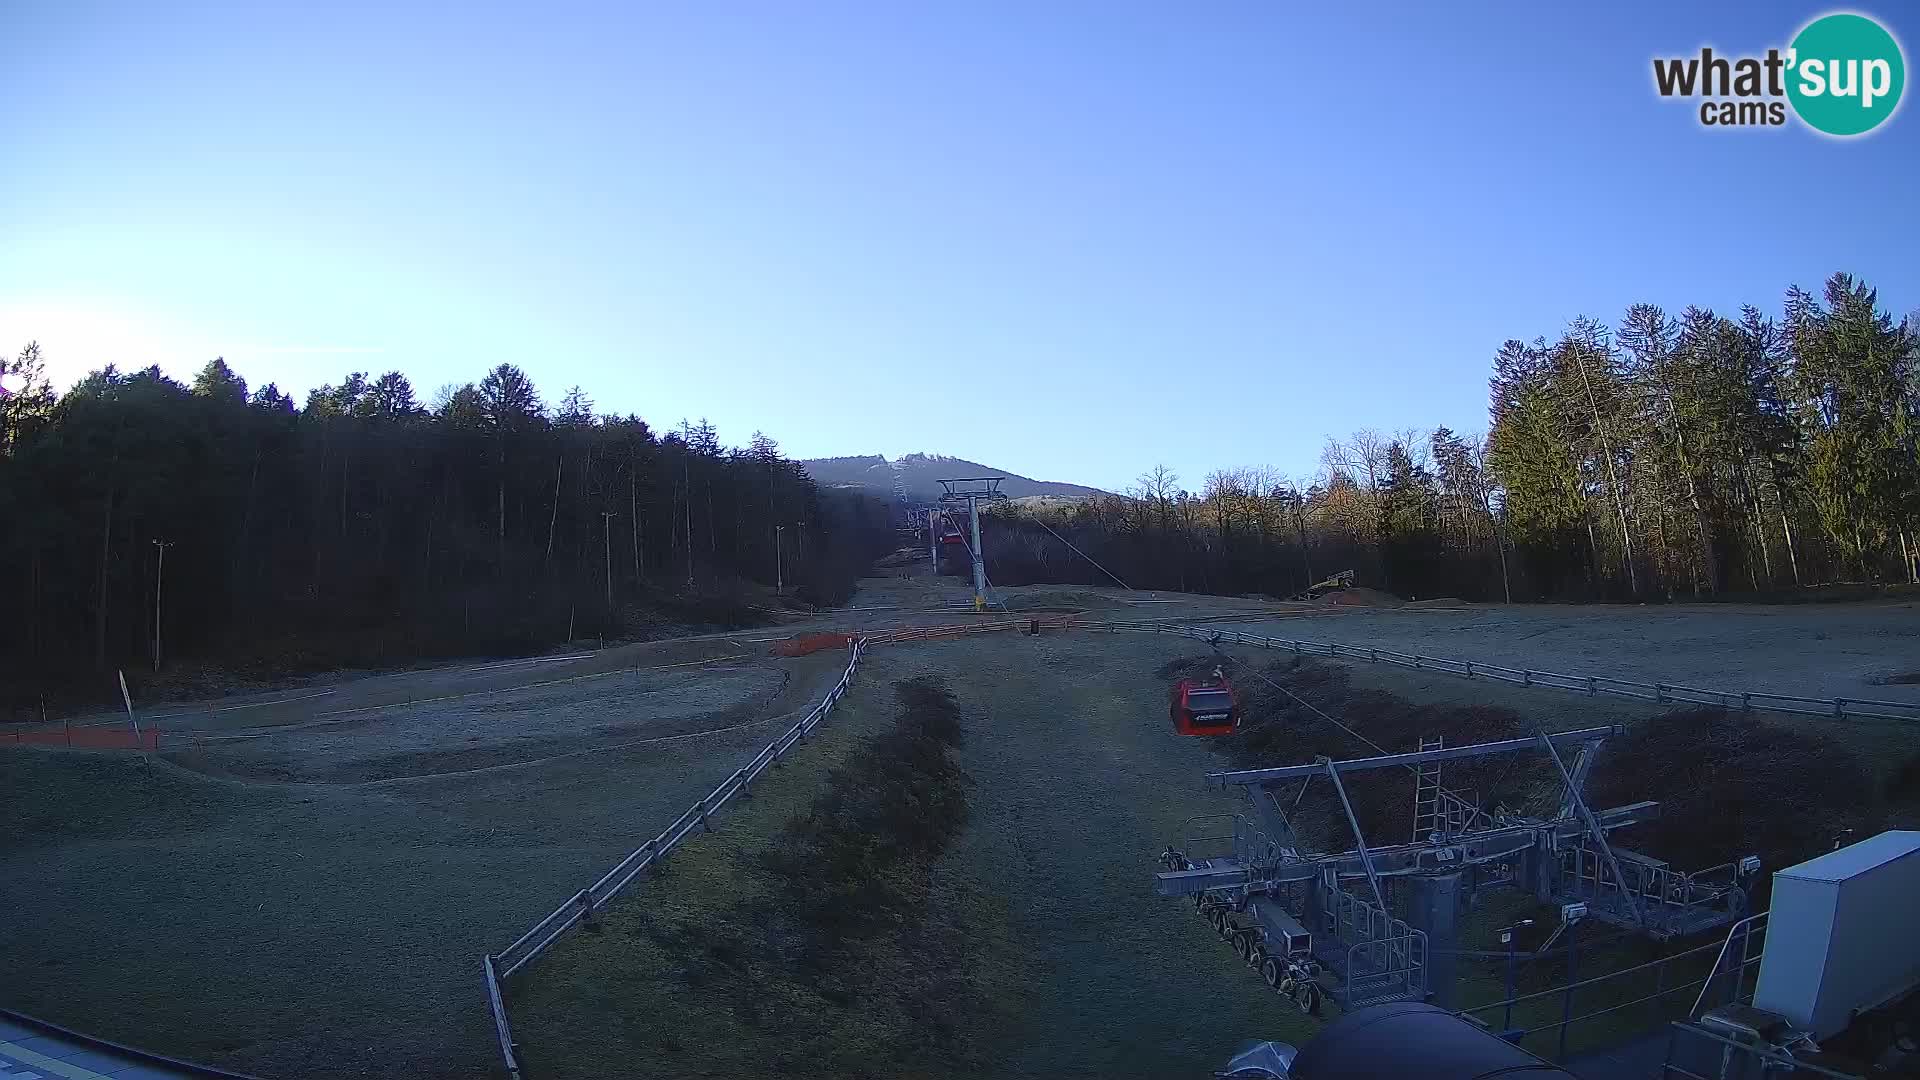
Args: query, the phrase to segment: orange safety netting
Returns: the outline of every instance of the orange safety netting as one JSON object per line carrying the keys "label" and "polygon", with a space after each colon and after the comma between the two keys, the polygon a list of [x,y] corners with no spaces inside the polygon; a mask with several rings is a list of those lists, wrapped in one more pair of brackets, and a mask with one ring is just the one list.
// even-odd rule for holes
{"label": "orange safety netting", "polygon": [[[902,627],[869,631],[865,636],[875,642],[897,642],[935,640],[984,633],[1046,629],[1070,629],[1074,621],[1072,615],[1054,615],[1034,618],[925,627]],[[771,649],[774,655],[792,657],[829,649],[847,648],[858,635],[843,633],[815,633],[802,635],[775,643]]]}
{"label": "orange safety netting", "polygon": [[854,636],[843,633],[815,633],[802,635],[775,643],[770,650],[776,656],[795,657],[829,649],[848,648]]}

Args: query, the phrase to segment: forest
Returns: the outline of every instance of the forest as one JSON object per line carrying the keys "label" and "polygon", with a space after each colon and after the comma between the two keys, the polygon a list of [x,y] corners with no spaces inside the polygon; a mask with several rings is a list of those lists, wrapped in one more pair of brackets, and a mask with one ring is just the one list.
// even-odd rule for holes
{"label": "forest", "polygon": [[1491,601],[1639,602],[1808,595],[1807,586],[1845,582],[1899,586],[1920,579],[1920,316],[1894,321],[1868,285],[1837,273],[1818,296],[1791,288],[1777,317],[1747,305],[1733,318],[1696,306],[1674,315],[1652,304],[1634,304],[1613,327],[1582,316],[1556,340],[1508,341],[1494,354],[1485,437],[1440,429],[1328,439],[1316,475],[1293,478],[1271,468],[1222,469],[1208,475],[1196,493],[1164,466],[1143,475],[1128,496],[1039,509],[996,507],[984,535],[989,578],[1001,584],[1068,582],[1233,594],[1291,595],[1336,572],[1354,569],[1359,583],[1413,598],[1446,596]]}
{"label": "forest", "polygon": [[[839,604],[871,561],[894,546],[892,505],[818,486],[765,435],[728,449],[705,421],[660,434],[638,417],[602,415],[578,386],[548,406],[525,371],[508,363],[421,402],[402,373],[353,373],[294,402],[272,383],[255,389],[217,357],[187,386],[158,371],[97,370],[61,395],[49,384],[38,348],[31,343],[0,370],[0,611],[0,711],[106,697],[120,669],[145,693],[203,692],[310,671],[526,652],[561,642],[764,622],[774,604]],[[1167,468],[1152,469],[1129,494],[1032,509],[998,507],[985,523],[989,578],[1004,585],[1057,581],[1284,597],[1340,570],[1400,596],[1567,602],[1786,597],[1832,582],[1896,585],[1920,578],[1920,318],[1892,319],[1869,286],[1840,273],[1817,295],[1791,288],[1779,314],[1631,306],[1614,326],[1578,317],[1557,340],[1507,341],[1493,356],[1487,435],[1409,431],[1329,439],[1315,475],[1293,478],[1271,468],[1219,469],[1192,492]]]}
{"label": "forest", "polygon": [[220,689],[338,667],[390,667],[440,657],[520,654],[574,639],[668,634],[679,628],[766,622],[767,606],[840,604],[874,557],[894,547],[890,506],[872,499],[823,491],[765,435],[730,450],[704,421],[661,435],[636,416],[603,416],[577,386],[551,408],[522,369],[502,363],[474,384],[447,387],[423,404],[404,375],[354,373],[309,393],[300,408],[273,384],[255,388],[216,358],[187,386],[152,368],[123,374],[110,365],[56,394],[35,344],[1,364],[8,392],[0,400],[0,523],[0,714],[33,715],[41,707],[118,696],[114,670],[123,668],[137,695]]}

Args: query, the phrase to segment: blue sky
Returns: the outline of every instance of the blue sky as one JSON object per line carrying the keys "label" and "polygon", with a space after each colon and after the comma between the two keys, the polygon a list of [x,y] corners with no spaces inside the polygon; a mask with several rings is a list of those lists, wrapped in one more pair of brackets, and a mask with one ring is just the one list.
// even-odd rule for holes
{"label": "blue sky", "polygon": [[[1582,312],[1613,320],[1629,302],[1777,307],[1783,289],[1845,269],[1867,278],[1897,314],[1920,306],[1920,120],[1910,105],[1873,136],[1841,143],[1802,129],[1714,132],[1652,90],[1651,57],[1782,45],[1822,4],[1290,5],[1259,3],[432,5],[112,6],[12,1],[0,9],[0,350],[38,338],[62,381],[108,361],[187,374],[220,353],[252,381],[303,391],[353,370],[403,369],[424,397],[506,360],[528,369],[550,402],[581,383],[605,411],[636,412],[662,428],[705,415],[734,443],[763,428],[795,456],[938,450],[1045,478],[1120,487],[1161,461],[1196,488],[1209,468],[1259,464],[1309,474],[1325,437],[1362,427],[1483,429],[1489,358],[1504,339],[1554,333]],[[1920,14],[1888,3],[1859,9],[1882,18],[1914,54]]]}

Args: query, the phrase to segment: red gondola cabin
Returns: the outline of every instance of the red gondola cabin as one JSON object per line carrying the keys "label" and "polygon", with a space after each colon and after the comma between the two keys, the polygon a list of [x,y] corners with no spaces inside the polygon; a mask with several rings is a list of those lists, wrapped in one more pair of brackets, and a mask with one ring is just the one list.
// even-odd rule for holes
{"label": "red gondola cabin", "polygon": [[1232,734],[1238,727],[1240,710],[1230,684],[1216,672],[1212,679],[1183,679],[1175,684],[1171,697],[1170,715],[1176,734],[1192,736],[1216,736]]}

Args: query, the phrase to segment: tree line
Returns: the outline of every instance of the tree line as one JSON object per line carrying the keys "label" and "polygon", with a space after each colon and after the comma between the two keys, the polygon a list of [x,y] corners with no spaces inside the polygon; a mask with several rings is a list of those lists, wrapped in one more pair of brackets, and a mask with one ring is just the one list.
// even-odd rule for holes
{"label": "tree line", "polygon": [[758,619],[776,581],[803,604],[841,603],[870,559],[893,546],[888,506],[874,500],[821,492],[773,440],[757,433],[746,448],[727,449],[704,420],[660,435],[639,417],[602,415],[577,386],[550,408],[522,369],[502,363],[474,384],[447,387],[423,404],[403,373],[355,374],[312,391],[299,407],[272,383],[255,389],[217,358],[187,386],[153,368],[124,374],[110,365],[56,395],[36,345],[0,362],[9,392],[0,399],[0,523],[1,690],[15,709],[106,692],[114,667],[137,679],[173,659],[223,665],[228,676],[270,678],[298,670],[402,663],[420,658],[518,652],[573,638],[649,633],[649,624],[741,625]]}
{"label": "tree line", "polygon": [[1920,582],[1920,316],[1895,321],[1866,284],[1836,273],[1818,297],[1793,287],[1777,318],[1747,305],[1734,318],[1692,305],[1675,315],[1649,303],[1631,306],[1615,326],[1577,317],[1556,340],[1507,341],[1493,357],[1487,434],[1367,431],[1328,441],[1316,475],[1294,479],[1267,467],[1220,470],[1191,492],[1164,466],[1144,475],[1126,497],[1040,511],[1000,511],[988,518],[988,574],[1003,585],[1046,581],[1112,584],[1088,557],[1134,587],[1288,596],[1337,571],[1355,569],[1361,583],[1409,596],[1525,601],[1647,601],[1775,594],[1825,582]]}

